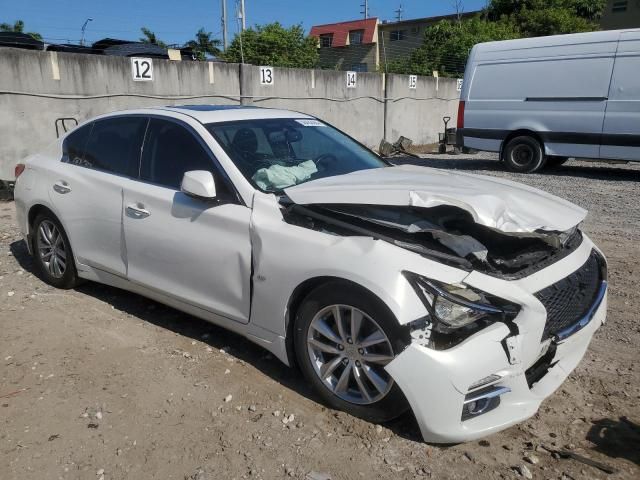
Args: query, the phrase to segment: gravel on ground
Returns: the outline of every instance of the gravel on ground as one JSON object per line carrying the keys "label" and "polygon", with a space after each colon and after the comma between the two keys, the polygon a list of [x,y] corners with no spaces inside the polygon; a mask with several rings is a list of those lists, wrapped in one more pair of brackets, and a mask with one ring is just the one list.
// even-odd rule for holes
{"label": "gravel on ground", "polygon": [[[640,333],[638,289],[640,285],[640,166],[570,161],[564,166],[530,175],[504,172],[491,153],[468,155],[430,155],[410,163],[513,179],[563,197],[591,211],[583,227],[608,256],[610,285],[608,322],[598,332],[580,366],[530,420],[477,442],[447,446],[423,444],[414,420],[410,415],[385,425],[376,425],[324,407],[299,374],[247,340],[138,295],[89,282],[70,292],[53,289],[37,278],[16,224],[14,203],[0,202],[0,479],[224,479],[259,478],[362,479],[465,478],[625,479],[640,478]],[[609,474],[572,458],[564,458],[545,449],[569,451],[614,467],[619,473]]]}

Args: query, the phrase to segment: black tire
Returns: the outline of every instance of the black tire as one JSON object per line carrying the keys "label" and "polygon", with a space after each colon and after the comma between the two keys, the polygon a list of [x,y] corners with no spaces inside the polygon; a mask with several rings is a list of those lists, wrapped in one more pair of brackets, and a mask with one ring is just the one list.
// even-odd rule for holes
{"label": "black tire", "polygon": [[508,170],[521,173],[532,173],[541,169],[545,164],[546,158],[543,147],[539,141],[530,136],[523,135],[512,138],[503,148],[502,153],[501,160]]}
{"label": "black tire", "polygon": [[386,422],[398,417],[405,413],[410,407],[398,385],[391,379],[392,385],[384,397],[374,402],[364,405],[350,402],[338,397],[322,380],[312,364],[311,355],[308,350],[307,337],[311,323],[316,314],[325,308],[334,305],[354,307],[367,315],[383,330],[389,341],[395,357],[411,342],[408,332],[400,326],[393,315],[382,301],[364,289],[344,281],[331,281],[313,290],[304,300],[297,312],[294,327],[294,345],[297,361],[302,373],[325,403],[331,407],[372,422]]}
{"label": "black tire", "polygon": [[[34,259],[34,263],[37,274],[47,283],[59,289],[70,289],[75,287],[79,282],[73,252],[68,238],[64,229],[56,217],[50,213],[41,213],[34,220],[32,232],[32,250]],[[54,225],[59,233],[62,241],[66,258],[64,272],[58,277],[53,275],[41,256],[38,242],[40,227],[47,222]]]}
{"label": "black tire", "polygon": [[548,157],[546,163],[546,167],[551,168],[559,167],[560,166],[566,163],[569,159],[569,157],[565,157],[553,156],[552,157]]}

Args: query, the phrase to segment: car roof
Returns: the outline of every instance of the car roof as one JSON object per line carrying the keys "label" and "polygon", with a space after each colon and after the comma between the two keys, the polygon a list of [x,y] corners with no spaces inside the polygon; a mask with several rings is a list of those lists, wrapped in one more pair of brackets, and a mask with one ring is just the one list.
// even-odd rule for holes
{"label": "car roof", "polygon": [[195,105],[190,105],[170,106],[121,111],[117,112],[113,112],[108,115],[139,114],[144,113],[162,115],[171,112],[181,113],[189,116],[204,124],[213,123],[242,120],[267,119],[286,118],[314,118],[308,115],[298,112],[286,110],[252,106],[234,105],[199,104]]}

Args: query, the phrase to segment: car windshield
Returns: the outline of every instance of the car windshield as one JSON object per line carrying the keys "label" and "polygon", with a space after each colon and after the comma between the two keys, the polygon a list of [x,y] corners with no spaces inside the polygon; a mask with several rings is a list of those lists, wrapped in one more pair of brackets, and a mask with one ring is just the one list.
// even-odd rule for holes
{"label": "car windshield", "polygon": [[304,119],[259,119],[207,124],[207,128],[248,180],[256,187],[265,192],[278,192],[285,188],[319,178],[334,176],[361,170],[385,167],[386,163],[372,152],[338,130],[318,120],[306,118]]}

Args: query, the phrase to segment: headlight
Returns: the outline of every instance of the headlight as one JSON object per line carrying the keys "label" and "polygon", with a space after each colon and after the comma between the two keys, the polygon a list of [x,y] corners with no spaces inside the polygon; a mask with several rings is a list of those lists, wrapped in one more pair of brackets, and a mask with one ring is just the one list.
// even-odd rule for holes
{"label": "headlight", "polygon": [[449,333],[480,321],[495,321],[513,318],[519,310],[518,306],[468,286],[457,284],[445,284],[405,271],[405,275],[425,304],[432,318],[433,328],[437,331],[443,333]]}

